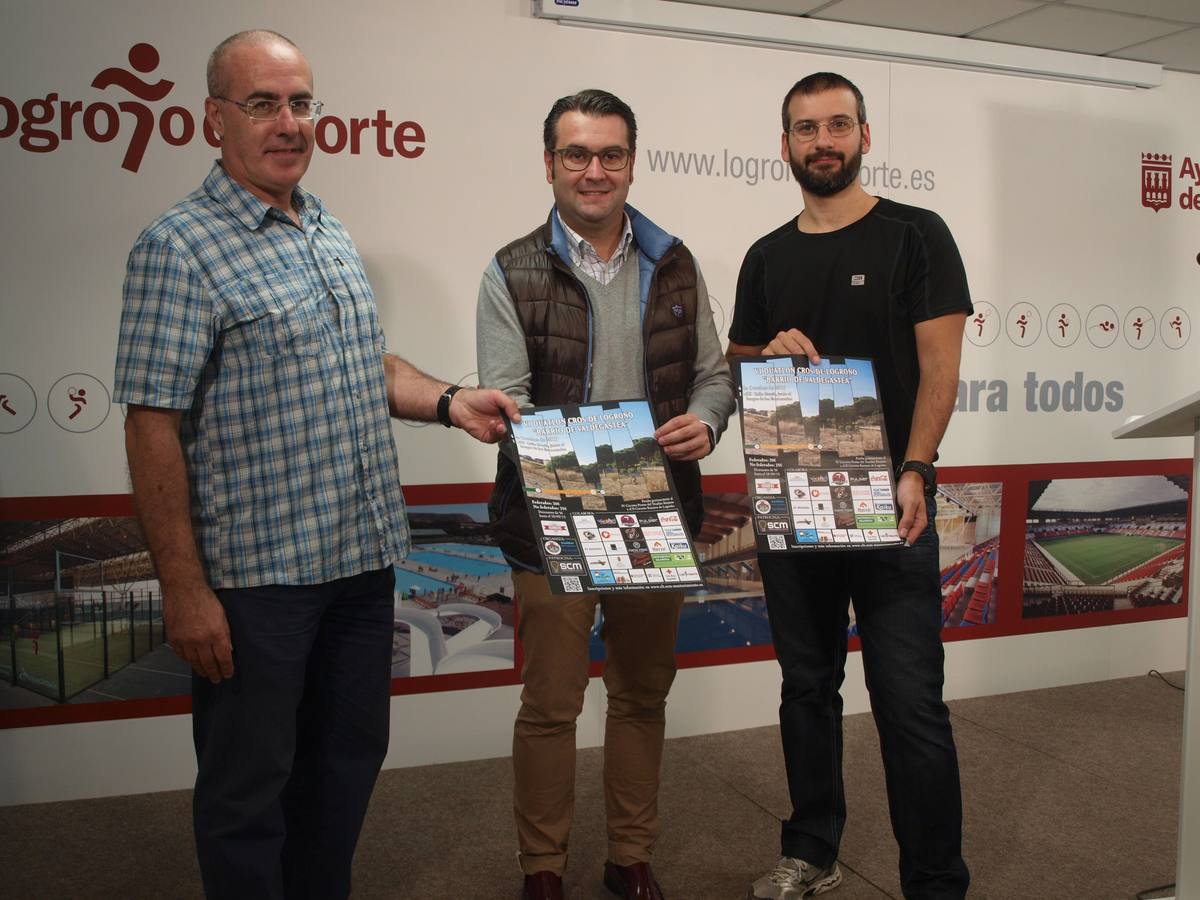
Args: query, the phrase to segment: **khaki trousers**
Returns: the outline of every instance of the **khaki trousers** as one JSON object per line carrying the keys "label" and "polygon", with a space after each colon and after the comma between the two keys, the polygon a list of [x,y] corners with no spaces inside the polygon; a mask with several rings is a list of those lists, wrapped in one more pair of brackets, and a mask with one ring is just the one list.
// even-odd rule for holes
{"label": "khaki trousers", "polygon": [[659,830],[657,799],[665,726],[665,701],[676,672],[674,651],[683,592],[553,595],[544,575],[514,571],[513,579],[518,610],[517,632],[524,655],[522,704],[513,730],[514,808],[522,870],[528,875],[544,870],[563,875],[574,804],[576,720],[582,708],[588,680],[588,644],[598,602],[605,613],[603,635],[607,656],[603,675],[608,699],[604,752],[604,788],[610,861],[622,866],[649,861]]}

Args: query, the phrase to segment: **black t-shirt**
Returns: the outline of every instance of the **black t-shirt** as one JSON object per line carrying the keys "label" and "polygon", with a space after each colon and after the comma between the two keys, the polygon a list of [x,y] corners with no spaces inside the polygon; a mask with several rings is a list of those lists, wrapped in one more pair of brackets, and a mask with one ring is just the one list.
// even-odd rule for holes
{"label": "black t-shirt", "polygon": [[973,313],[963,262],[949,229],[935,212],[882,199],[860,220],[834,232],[814,234],[799,232],[795,218],[755,242],[747,252],[739,275],[735,308],[728,338],[734,343],[757,346],[769,343],[779,331],[797,328],[809,337],[822,357],[870,357],[875,363],[891,456],[899,463],[907,448],[919,376],[914,325],[949,313]]}

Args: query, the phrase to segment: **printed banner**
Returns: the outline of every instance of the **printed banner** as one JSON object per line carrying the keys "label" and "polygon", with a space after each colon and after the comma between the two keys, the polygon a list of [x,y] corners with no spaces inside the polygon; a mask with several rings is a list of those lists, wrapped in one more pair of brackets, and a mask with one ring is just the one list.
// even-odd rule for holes
{"label": "printed banner", "polygon": [[761,552],[810,551],[816,549],[844,549],[898,544],[895,488],[877,382],[871,360],[856,358],[825,358],[813,365],[803,355],[743,358],[735,367],[747,479],[753,497],[752,510],[757,549]]}
{"label": "printed banner", "polygon": [[655,426],[646,400],[535,408],[522,414],[522,422],[509,425],[515,443],[526,500],[552,591],[559,593],[677,590],[705,584],[665,457],[654,436]]}

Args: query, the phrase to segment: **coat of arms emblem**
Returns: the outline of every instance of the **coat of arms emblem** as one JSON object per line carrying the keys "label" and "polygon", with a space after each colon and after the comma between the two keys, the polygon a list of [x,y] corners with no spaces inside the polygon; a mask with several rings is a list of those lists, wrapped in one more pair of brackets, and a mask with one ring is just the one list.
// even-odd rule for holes
{"label": "coat of arms emblem", "polygon": [[1143,153],[1141,165],[1141,204],[1156,211],[1171,206],[1172,158],[1171,154]]}

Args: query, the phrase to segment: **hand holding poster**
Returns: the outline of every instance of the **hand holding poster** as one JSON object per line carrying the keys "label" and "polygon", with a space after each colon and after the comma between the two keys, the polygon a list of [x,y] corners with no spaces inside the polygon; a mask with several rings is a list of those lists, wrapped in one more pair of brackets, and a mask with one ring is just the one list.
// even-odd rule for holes
{"label": "hand holding poster", "polygon": [[655,426],[646,400],[558,406],[523,410],[521,423],[509,423],[527,504],[551,589],[556,593],[674,590],[704,584],[665,457],[654,437]]}
{"label": "hand holding poster", "polygon": [[853,549],[900,544],[893,470],[872,361],[859,358],[825,358],[812,366],[804,356],[744,357],[735,366],[746,468],[758,551],[769,552],[823,549]]}

